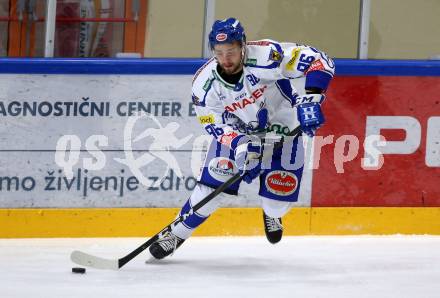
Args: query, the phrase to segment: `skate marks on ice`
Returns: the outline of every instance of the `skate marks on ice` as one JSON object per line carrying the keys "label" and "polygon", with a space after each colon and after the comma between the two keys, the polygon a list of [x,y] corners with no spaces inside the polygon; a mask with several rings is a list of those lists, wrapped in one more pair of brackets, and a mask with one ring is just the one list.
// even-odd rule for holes
{"label": "skate marks on ice", "polygon": [[182,297],[277,297],[437,297],[440,290],[440,236],[401,236],[375,237],[369,236],[351,237],[285,237],[278,245],[270,245],[264,237],[194,237],[185,242],[172,257],[155,264],[144,264],[149,255],[146,251],[118,271],[106,271],[88,268],[85,275],[72,274],[70,269],[76,265],[68,259],[71,252],[77,249],[110,259],[119,257],[145,240],[140,238],[70,239],[0,239],[0,260],[9,265],[0,267],[0,285],[2,289],[2,297],[75,297],[79,295],[99,297],[168,297],[176,295]]}

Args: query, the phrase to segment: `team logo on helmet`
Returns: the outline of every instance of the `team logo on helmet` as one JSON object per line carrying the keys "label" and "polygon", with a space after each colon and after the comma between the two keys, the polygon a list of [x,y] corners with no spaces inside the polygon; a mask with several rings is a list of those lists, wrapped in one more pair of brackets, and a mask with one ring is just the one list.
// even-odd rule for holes
{"label": "team logo on helmet", "polygon": [[220,42],[224,41],[228,38],[227,34],[223,33],[220,33],[216,35],[216,40]]}
{"label": "team logo on helmet", "polygon": [[240,23],[237,19],[233,18],[227,18],[229,19],[215,21],[209,34],[209,43],[212,50],[216,44],[223,43],[231,43],[235,41],[238,41],[242,43],[246,41],[244,30]]}

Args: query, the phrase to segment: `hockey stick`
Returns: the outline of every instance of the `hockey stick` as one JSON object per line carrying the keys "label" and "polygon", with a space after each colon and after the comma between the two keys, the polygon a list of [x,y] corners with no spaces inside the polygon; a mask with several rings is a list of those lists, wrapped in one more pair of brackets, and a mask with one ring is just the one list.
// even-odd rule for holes
{"label": "hockey stick", "polygon": [[[162,237],[166,232],[171,231],[172,227],[183,221],[210,201],[230,186],[240,180],[241,176],[237,173],[194,206],[186,213],[181,215],[156,234],[130,253],[123,257],[118,259],[107,259],[95,256],[79,251],[73,251],[71,254],[71,260],[75,263],[84,266],[86,266],[98,269],[118,270],[146,249],[153,243]],[[294,137],[300,134],[301,130],[300,125],[287,135]],[[275,144],[274,149],[279,149],[283,143],[282,141]]]}

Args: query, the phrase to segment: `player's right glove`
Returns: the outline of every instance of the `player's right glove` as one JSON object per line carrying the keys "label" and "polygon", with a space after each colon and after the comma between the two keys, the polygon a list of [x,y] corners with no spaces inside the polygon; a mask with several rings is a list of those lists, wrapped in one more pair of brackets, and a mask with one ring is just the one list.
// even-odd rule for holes
{"label": "player's right glove", "polygon": [[234,151],[235,163],[244,181],[249,184],[256,178],[260,175],[262,171],[261,166],[262,160],[263,146],[260,140],[256,138],[252,140],[249,136],[244,136]]}

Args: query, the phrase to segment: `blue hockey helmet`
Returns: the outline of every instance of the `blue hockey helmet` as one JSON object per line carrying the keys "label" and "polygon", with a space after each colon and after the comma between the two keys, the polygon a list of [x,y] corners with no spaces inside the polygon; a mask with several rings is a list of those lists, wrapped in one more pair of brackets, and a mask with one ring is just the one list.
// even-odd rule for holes
{"label": "blue hockey helmet", "polygon": [[235,18],[231,18],[215,21],[212,27],[212,29],[209,35],[209,43],[212,50],[216,44],[233,43],[234,41],[238,41],[243,44],[246,40],[244,29],[239,21]]}

